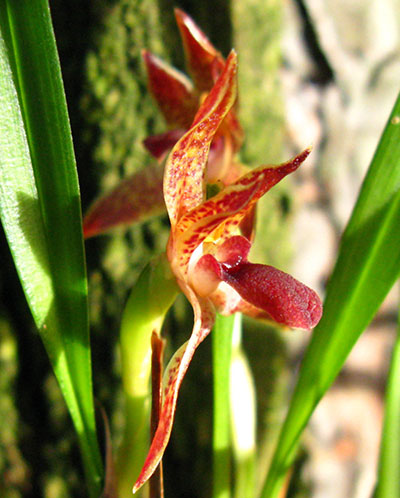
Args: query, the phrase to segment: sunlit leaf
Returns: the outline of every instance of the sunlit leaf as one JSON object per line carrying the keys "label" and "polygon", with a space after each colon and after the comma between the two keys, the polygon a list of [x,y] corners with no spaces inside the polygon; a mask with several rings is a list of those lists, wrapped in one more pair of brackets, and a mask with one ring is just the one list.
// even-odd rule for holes
{"label": "sunlit leaf", "polygon": [[400,408],[400,385],[399,381],[400,373],[400,324],[399,322],[397,336],[393,351],[386,393],[385,414],[382,436],[377,487],[374,498],[390,498],[399,496],[400,469],[398,464],[400,460],[400,426],[399,422]]}
{"label": "sunlit leaf", "polygon": [[314,409],[339,372],[346,358],[360,335],[370,322],[399,275],[400,266],[400,96],[392,112],[365,179],[356,205],[341,242],[339,256],[328,286],[323,317],[313,333],[312,339],[306,353],[287,416],[262,494],[263,498],[277,497],[284,477],[293,462],[300,436]]}
{"label": "sunlit leaf", "polygon": [[95,433],[88,326],[87,287],[81,221],[79,190],[73,149],[61,74],[48,5],[45,0],[22,0],[17,2],[0,0],[0,207],[2,222],[25,294],[75,425],[78,435],[91,496],[99,496],[101,481],[101,463]]}

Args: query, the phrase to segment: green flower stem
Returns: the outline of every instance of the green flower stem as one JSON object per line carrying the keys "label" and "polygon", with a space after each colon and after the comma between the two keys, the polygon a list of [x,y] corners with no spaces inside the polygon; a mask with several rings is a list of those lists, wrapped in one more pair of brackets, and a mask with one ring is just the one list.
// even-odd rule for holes
{"label": "green flower stem", "polygon": [[251,371],[245,354],[241,346],[242,326],[242,315],[238,313],[235,317],[232,345],[232,354],[230,378],[230,397],[233,453],[235,468],[235,475],[234,498],[253,498],[255,495],[255,459],[256,443],[255,439],[256,429],[256,409],[255,388]]}
{"label": "green flower stem", "polygon": [[399,421],[400,409],[400,384],[398,379],[400,378],[400,310],[399,313],[399,318],[397,338],[394,347],[388,381],[386,396],[385,418],[383,428],[377,490],[374,496],[377,498],[396,498],[400,497],[400,469],[399,465],[400,459],[400,425]]}
{"label": "green flower stem", "polygon": [[122,380],[125,397],[125,429],[122,442],[117,455],[117,472],[119,496],[124,497],[131,495],[134,482],[138,476],[148,451],[150,428],[151,394],[151,339],[153,331],[159,334],[166,314],[173,302],[179,290],[164,254],[148,264],[141,274],[131,293],[125,308],[122,321],[120,337]]}
{"label": "green flower stem", "polygon": [[231,437],[230,414],[230,370],[234,316],[226,317],[218,315],[212,333],[213,371],[213,393],[214,397],[213,438],[213,498],[229,498],[231,485]]}

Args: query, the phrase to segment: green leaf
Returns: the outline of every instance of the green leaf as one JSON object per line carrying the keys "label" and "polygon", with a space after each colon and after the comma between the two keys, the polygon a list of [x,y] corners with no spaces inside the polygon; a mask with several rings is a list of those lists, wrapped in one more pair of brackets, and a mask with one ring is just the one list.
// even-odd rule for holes
{"label": "green leaf", "polygon": [[230,398],[232,446],[234,473],[234,498],[254,498],[256,481],[256,401],[255,384],[249,363],[242,345],[242,317],[241,313],[236,313],[233,327],[232,348],[230,372]]}
{"label": "green leaf", "polygon": [[283,480],[294,459],[299,438],[314,409],[339,372],[346,358],[360,335],[370,322],[383,300],[398,277],[400,268],[400,96],[392,112],[375,154],[364,182],[356,205],[342,239],[338,260],[328,286],[323,316],[315,330],[304,359],[299,378],[261,496],[271,498],[277,496]]}
{"label": "green leaf", "polygon": [[0,0],[0,210],[3,225],[21,282],[29,305],[54,369],[77,431],[91,496],[99,496],[102,472],[101,461],[96,439],[92,390],[87,303],[87,285],[82,232],[79,189],[75,161],[61,74],[48,5],[46,0]]}
{"label": "green leaf", "polygon": [[212,339],[213,365],[213,478],[213,498],[229,498],[231,495],[231,448],[232,444],[231,437],[230,394],[230,375],[232,344],[232,339],[234,323],[234,315],[226,317],[217,314],[215,324],[211,335]]}
{"label": "green leaf", "polygon": [[394,346],[386,393],[385,414],[382,436],[377,488],[374,498],[398,498],[400,495],[400,469],[399,465],[400,457],[400,426],[399,422],[400,408],[400,385],[399,381],[400,375],[400,313],[399,320],[397,338]]}

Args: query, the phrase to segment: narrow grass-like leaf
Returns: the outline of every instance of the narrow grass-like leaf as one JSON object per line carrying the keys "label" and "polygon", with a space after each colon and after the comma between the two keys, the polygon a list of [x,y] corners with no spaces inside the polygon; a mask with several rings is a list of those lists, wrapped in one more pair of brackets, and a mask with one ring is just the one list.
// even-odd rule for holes
{"label": "narrow grass-like leaf", "polygon": [[399,314],[398,332],[392,355],[392,358],[387,387],[385,409],[385,418],[383,427],[377,487],[374,498],[399,498],[400,496],[400,425],[400,385],[399,381],[400,375],[400,312]]}
{"label": "narrow grass-like leaf", "polygon": [[303,362],[298,381],[262,493],[263,498],[272,498],[278,495],[284,477],[294,459],[299,438],[314,409],[339,372],[346,358],[360,335],[370,322],[385,297],[399,275],[400,266],[400,96],[392,112],[375,154],[364,182],[356,205],[342,239],[338,260],[328,286],[323,317],[314,332]]}
{"label": "narrow grass-like leaf", "polygon": [[233,329],[234,325],[234,315],[227,317],[217,315],[215,324],[212,333],[213,371],[213,498],[229,498],[231,494],[231,431],[230,408],[230,373]]}
{"label": "narrow grass-like leaf", "polygon": [[68,406],[78,435],[91,497],[100,495],[101,473],[101,461],[96,439],[92,390],[87,305],[87,286],[82,233],[79,190],[74,155],[61,74],[47,0],[0,0],[0,202],[1,218],[26,297]]}

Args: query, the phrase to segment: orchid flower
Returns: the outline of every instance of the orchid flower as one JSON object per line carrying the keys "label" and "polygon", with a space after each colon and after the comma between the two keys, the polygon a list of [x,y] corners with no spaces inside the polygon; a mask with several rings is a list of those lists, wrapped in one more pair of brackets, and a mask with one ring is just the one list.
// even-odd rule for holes
{"label": "orchid flower", "polygon": [[132,491],[137,491],[152,475],[161,459],[168,442],[172,428],[179,389],[185,374],[197,347],[209,333],[214,323],[216,310],[228,315],[239,310],[253,316],[266,318],[284,326],[307,329],[314,327],[321,317],[322,305],[316,293],[289,275],[271,266],[250,263],[247,258],[251,245],[250,241],[238,233],[239,224],[253,209],[257,201],[272,187],[287,175],[295,171],[310,153],[309,148],[289,161],[278,166],[263,166],[252,170],[207,199],[206,192],[206,167],[212,141],[219,128],[235,103],[237,90],[236,74],[237,70],[237,58],[235,52],[231,52],[219,77],[200,107],[190,128],[174,146],[166,163],[164,178],[164,197],[171,225],[171,230],[167,248],[167,256],[172,270],[180,287],[193,307],[194,325],[190,338],[172,357],[164,374],[162,400],[158,426],[141,472]]}
{"label": "orchid flower", "polygon": [[[103,233],[116,226],[145,221],[151,217],[165,213],[165,206],[162,190],[162,185],[164,168],[163,161],[168,152],[190,127],[200,105],[212,88],[216,79],[224,67],[225,61],[221,54],[215,49],[206,36],[188,15],[178,9],[174,9],[183,44],[188,70],[192,77],[193,82],[181,73],[168,65],[145,49],[142,53],[148,76],[148,87],[166,121],[170,129],[164,133],[147,137],[143,143],[147,150],[158,160],[159,164],[153,164],[141,170],[124,180],[111,191],[98,199],[90,208],[84,219],[84,237],[88,238]],[[230,184],[248,169],[233,159],[243,140],[243,132],[238,121],[235,108],[231,108],[214,136],[206,171],[206,183],[221,182],[226,185]]]}
{"label": "orchid flower", "polygon": [[[175,9],[175,15],[183,44],[187,68],[192,81],[180,72],[166,64],[156,56],[145,50],[142,55],[147,68],[149,89],[157,103],[168,125],[172,129],[163,134],[151,136],[144,140],[145,147],[158,159],[165,157],[165,155],[190,126],[200,105],[212,88],[217,78],[225,65],[225,60],[210,42],[206,36],[189,16],[179,9]],[[243,133],[236,115],[236,110],[233,106],[222,122],[213,139],[207,169],[207,180],[210,184],[217,180],[223,181],[225,176],[233,174],[227,170],[232,162],[233,155],[241,146],[243,139]]]}

